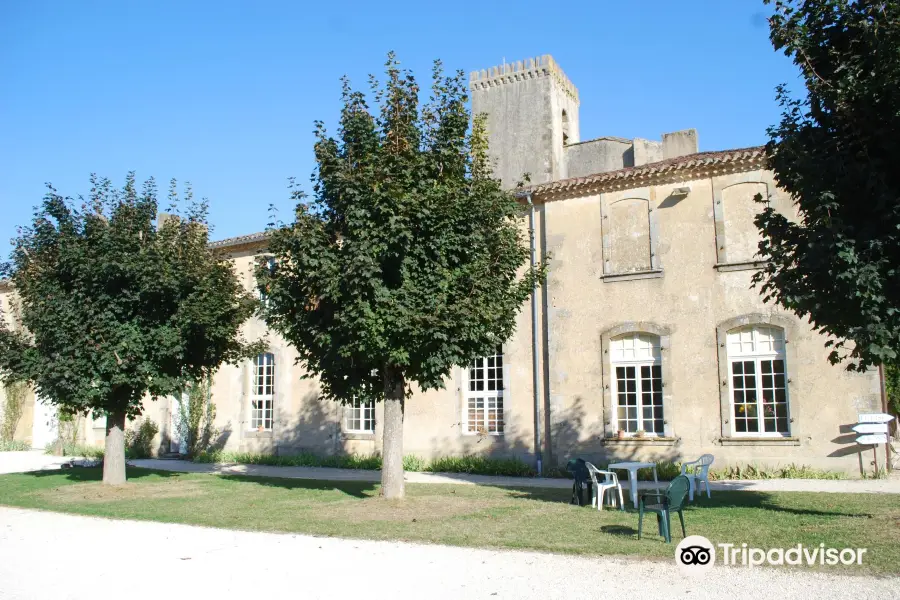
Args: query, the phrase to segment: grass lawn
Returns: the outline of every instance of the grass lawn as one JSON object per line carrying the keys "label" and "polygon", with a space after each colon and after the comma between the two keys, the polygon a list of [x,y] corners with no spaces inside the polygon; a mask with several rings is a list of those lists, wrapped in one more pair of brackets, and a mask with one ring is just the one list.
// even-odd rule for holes
{"label": "grass lawn", "polygon": [[[100,485],[101,469],[76,469],[0,476],[0,504],[106,517],[159,521],[248,530],[301,533],[356,538],[417,541],[452,545],[522,549],[577,554],[638,556],[671,560],[681,532],[673,533],[673,545],[666,545],[657,534],[655,518],[645,519],[644,540],[637,540],[637,513],[569,506],[569,491],[460,485],[407,484],[407,500],[398,502],[380,499],[377,483],[338,482],[175,473],[128,468],[129,484],[116,489]],[[712,499],[701,498],[684,512],[688,534],[704,535],[714,543],[727,542],[762,548],[791,547],[801,543],[808,547],[869,548],[862,566],[818,567],[833,572],[889,574],[900,573],[900,495],[731,492],[715,492]]]}

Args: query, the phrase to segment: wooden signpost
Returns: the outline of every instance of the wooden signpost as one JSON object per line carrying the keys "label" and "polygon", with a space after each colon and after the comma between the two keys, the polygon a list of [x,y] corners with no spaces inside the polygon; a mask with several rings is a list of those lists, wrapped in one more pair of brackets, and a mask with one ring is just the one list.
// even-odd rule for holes
{"label": "wooden signpost", "polygon": [[858,424],[852,427],[853,431],[860,434],[855,440],[858,444],[865,445],[872,445],[874,459],[875,473],[877,476],[878,470],[877,451],[876,446],[882,444],[888,444],[888,424],[894,420],[894,416],[884,413],[858,413]]}

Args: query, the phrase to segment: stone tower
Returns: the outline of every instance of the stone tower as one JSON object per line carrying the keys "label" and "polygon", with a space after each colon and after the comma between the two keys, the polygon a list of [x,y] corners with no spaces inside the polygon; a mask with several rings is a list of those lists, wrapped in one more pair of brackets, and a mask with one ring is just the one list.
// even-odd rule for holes
{"label": "stone tower", "polygon": [[578,91],[549,54],[470,73],[470,87],[473,114],[486,113],[491,157],[495,162],[495,173],[502,181],[505,187],[513,187],[528,172],[532,183],[542,183],[567,177],[564,146],[579,142]]}

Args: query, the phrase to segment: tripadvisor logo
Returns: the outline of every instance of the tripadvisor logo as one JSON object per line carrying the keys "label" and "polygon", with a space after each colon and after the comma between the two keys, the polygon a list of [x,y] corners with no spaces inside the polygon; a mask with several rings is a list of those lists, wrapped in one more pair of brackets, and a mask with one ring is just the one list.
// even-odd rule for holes
{"label": "tripadvisor logo", "polygon": [[696,575],[711,570],[715,563],[716,555],[714,546],[708,539],[702,536],[693,535],[685,538],[678,544],[675,550],[675,556],[676,562],[683,573],[689,575]]}
{"label": "tripadvisor logo", "polygon": [[694,575],[710,570],[716,562],[717,549],[723,565],[754,567],[764,565],[780,565],[835,566],[839,564],[848,565],[861,565],[867,548],[828,548],[823,543],[816,546],[805,546],[801,544],[787,548],[774,548],[766,549],[749,547],[746,543],[741,544],[725,543],[713,544],[704,536],[688,536],[679,543],[675,551],[676,562],[683,574]]}

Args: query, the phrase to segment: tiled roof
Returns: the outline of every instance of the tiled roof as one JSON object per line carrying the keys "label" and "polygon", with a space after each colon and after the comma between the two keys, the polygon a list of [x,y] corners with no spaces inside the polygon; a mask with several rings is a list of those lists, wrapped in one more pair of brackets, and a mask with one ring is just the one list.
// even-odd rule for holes
{"label": "tiled roof", "polygon": [[240,236],[210,242],[208,247],[213,248],[224,248],[254,243],[264,241],[268,235],[266,231]]}
{"label": "tiled roof", "polygon": [[580,177],[561,180],[526,187],[520,194],[530,193],[536,196],[566,195],[579,192],[626,188],[649,184],[661,179],[689,175],[695,172],[717,171],[736,172],[764,167],[765,161],[765,148],[761,146],[719,151],[697,153],[665,160],[653,163]]}

